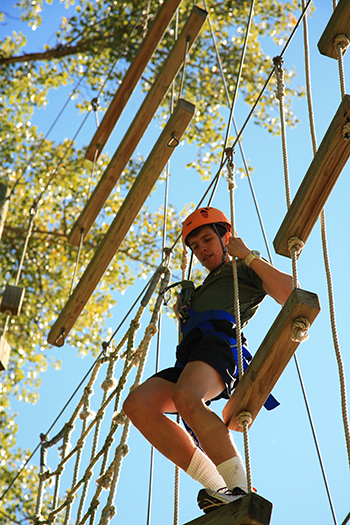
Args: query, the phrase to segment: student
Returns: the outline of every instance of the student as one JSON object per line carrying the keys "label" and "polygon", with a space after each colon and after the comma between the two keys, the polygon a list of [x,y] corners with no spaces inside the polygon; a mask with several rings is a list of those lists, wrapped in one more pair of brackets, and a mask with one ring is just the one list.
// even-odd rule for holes
{"label": "student", "polygon": [[[235,337],[234,308],[234,292],[231,256],[236,257],[239,288],[241,323],[243,328],[257,310],[266,293],[283,305],[293,289],[292,277],[276,269],[261,257],[259,252],[250,250],[242,239],[232,236],[230,222],[222,211],[207,207],[195,210],[183,223],[183,238],[201,264],[210,272],[202,284],[193,291],[189,308],[185,308],[185,316],[190,320],[181,321],[184,337],[177,349],[175,366],[158,372],[130,393],[124,404],[124,412],[150,443],[168,458],[205,487],[198,495],[198,505],[206,512],[240,497],[248,491],[244,464],[229,431],[223,422],[208,406],[211,400],[230,397],[237,374],[237,360],[231,347]],[[178,412],[197,437],[200,447],[196,445],[188,432],[165,414]]]}

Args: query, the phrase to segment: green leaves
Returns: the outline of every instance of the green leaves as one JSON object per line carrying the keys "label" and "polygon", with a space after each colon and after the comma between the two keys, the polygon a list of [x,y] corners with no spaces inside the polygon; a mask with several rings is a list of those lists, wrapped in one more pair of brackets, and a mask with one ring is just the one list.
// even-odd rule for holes
{"label": "green leaves", "polygon": [[[67,242],[68,235],[91,191],[91,164],[84,159],[85,149],[62,136],[50,139],[44,137],[45,130],[31,124],[38,111],[46,107],[53,91],[67,85],[74,90],[74,104],[84,116],[91,108],[91,100],[98,96],[101,116],[142,41],[145,28],[150,26],[161,2],[151,2],[149,16],[137,0],[121,2],[111,1],[65,0],[65,14],[52,21],[52,33],[56,40],[54,44],[44,41],[39,49],[28,48],[26,34],[35,29],[39,39],[41,24],[46,15],[47,6],[40,0],[19,0],[17,4],[26,28],[6,35],[0,43],[0,159],[0,180],[12,188],[11,199],[0,251],[0,285],[15,282],[28,233],[31,214],[35,213],[34,225],[25,254],[20,283],[27,290],[21,315],[11,319],[6,337],[12,349],[8,371],[1,373],[0,405],[4,407],[1,412],[0,463],[4,467],[0,490],[4,490],[24,454],[15,447],[16,426],[10,408],[9,393],[26,402],[36,402],[41,373],[50,365],[59,367],[59,361],[48,362],[46,335],[69,298],[78,250]],[[219,0],[209,5],[210,19],[224,75],[222,78],[209,24],[205,25],[187,60],[182,97],[196,104],[197,112],[186,135],[186,141],[196,146],[197,156],[190,163],[206,180],[221,158],[229,111],[235,89],[250,5],[244,1]],[[81,354],[98,354],[106,322],[117,299],[116,292],[123,292],[138,279],[150,274],[159,263],[162,241],[163,209],[150,210],[145,205],[67,340]],[[272,69],[271,54],[279,54],[298,16],[296,0],[281,3],[269,0],[256,4],[238,96],[239,103],[245,104],[248,113]],[[136,154],[131,160],[83,244],[75,284],[83,273],[140,170],[144,159]],[[34,471],[29,467],[8,498],[5,511],[15,522],[33,513]],[[278,108],[275,98],[275,82],[272,78],[252,119],[272,134],[279,133]],[[142,89],[146,90],[154,80],[174,43],[175,25],[173,20],[144,74]],[[304,93],[293,84],[293,70],[286,70],[285,106],[288,125],[295,125],[297,121],[292,109],[292,99]],[[192,205],[180,214],[173,206],[169,206],[167,219],[168,245],[172,245],[179,236],[181,219]],[[179,32],[193,6],[192,0],[183,0],[179,9]],[[156,117],[161,127],[169,114],[170,89]],[[101,177],[109,161],[105,153],[98,160],[93,181]],[[178,245],[172,258],[173,269],[181,268],[181,249]],[[177,98],[181,79],[180,74],[173,87]],[[8,517],[0,514],[0,524],[8,522]],[[195,270],[194,279],[200,278],[200,270]],[[232,132],[228,145],[235,139]]]}

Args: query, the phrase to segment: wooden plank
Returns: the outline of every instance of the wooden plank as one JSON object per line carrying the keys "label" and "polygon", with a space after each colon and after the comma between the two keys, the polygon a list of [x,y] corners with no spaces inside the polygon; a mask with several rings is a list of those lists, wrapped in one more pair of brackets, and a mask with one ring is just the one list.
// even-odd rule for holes
{"label": "wooden plank", "polygon": [[337,54],[334,42],[336,37],[343,34],[350,40],[350,0],[340,0],[335,9],[318,43],[318,48],[321,54],[333,58],[337,59]]}
{"label": "wooden plank", "polygon": [[5,224],[7,214],[9,205],[10,189],[11,188],[7,187],[4,183],[0,183],[0,241],[2,236],[2,235]]}
{"label": "wooden plank", "polygon": [[21,310],[24,298],[25,292],[25,288],[16,286],[12,286],[7,283],[4,291],[0,307],[0,312],[10,315],[14,316],[19,315]]}
{"label": "wooden plank", "polygon": [[9,358],[11,350],[11,348],[7,341],[5,340],[4,336],[0,336],[0,371],[5,370],[7,370],[8,366]]}
{"label": "wooden plank", "polygon": [[48,342],[57,346],[61,346],[63,342],[60,338],[61,333],[68,334],[106,270],[149,194],[173,152],[175,148],[170,145],[175,136],[179,142],[195,112],[195,106],[187,101],[180,99],[175,109],[148,158],[142,168],[104,238],[100,244],[88,266],[51,330],[48,337]]}
{"label": "wooden plank", "polygon": [[288,247],[288,240],[292,237],[299,237],[305,244],[338,178],[350,155],[350,140],[343,137],[343,126],[350,121],[350,95],[345,95],[319,147],[285,217],[273,242],[276,252],[287,257],[291,257]]}
{"label": "wooden plank", "polygon": [[141,44],[133,61],[128,68],[122,82],[119,87],[100,124],[86,152],[85,156],[88,160],[93,161],[98,158],[129,99],[154,52],[166,29],[170,23],[181,1],[182,0],[166,0],[160,8],[158,13]]}
{"label": "wooden plank", "polygon": [[243,431],[236,417],[242,412],[247,411],[251,413],[252,423],[300,343],[291,340],[294,320],[300,317],[305,317],[311,325],[318,314],[320,310],[318,298],[316,294],[299,289],[294,289],[270,329],[243,376],[223,410],[223,418],[226,425],[232,430]]}
{"label": "wooden plank", "polygon": [[233,502],[222,506],[215,510],[203,516],[186,523],[185,525],[269,525],[272,512],[272,503],[255,493],[251,493],[246,496],[244,496]]}
{"label": "wooden plank", "polygon": [[81,237],[82,230],[84,239],[85,237],[112,190],[119,179],[137,145],[141,139],[155,113],[162,101],[181,66],[185,55],[186,46],[190,49],[206,19],[207,12],[195,6],[172,50],[169,54],[160,72],[142,104],[138,112],[91,196],[73,227],[67,241],[78,247]]}

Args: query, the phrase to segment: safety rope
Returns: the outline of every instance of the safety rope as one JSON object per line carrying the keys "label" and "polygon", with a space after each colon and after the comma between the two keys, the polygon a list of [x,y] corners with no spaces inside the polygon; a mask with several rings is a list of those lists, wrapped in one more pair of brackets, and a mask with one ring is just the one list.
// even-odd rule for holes
{"label": "safety rope", "polygon": [[[234,316],[236,324],[236,335],[238,359],[239,379],[241,379],[243,375],[243,356],[241,330],[241,318],[239,296],[239,288],[236,257],[232,257],[233,282],[234,292]],[[252,478],[250,457],[249,444],[248,428],[251,421],[251,415],[247,412],[239,414],[238,418],[243,430],[247,481],[248,493],[252,492]],[[235,232],[235,211],[234,200],[235,180],[234,165],[232,156],[232,152],[229,152],[230,157],[227,163],[228,175],[227,175],[230,198],[231,227],[233,232]]]}
{"label": "safety rope", "polygon": [[[336,321],[334,296],[333,291],[332,276],[329,259],[326,226],[325,210],[322,210],[320,219],[321,227],[321,232],[323,255],[327,283],[329,306],[329,311],[333,341],[338,369],[339,380],[340,384],[341,402],[342,418],[344,430],[349,466],[350,468],[350,433],[348,413],[347,403],[346,384],[345,376],[342,357],[339,341]],[[317,144],[314,129],[314,116],[310,88],[309,115],[309,119],[312,124],[310,125],[314,155],[317,150]],[[342,37],[335,42],[337,49],[345,49],[346,45]],[[340,71],[341,97],[343,98],[345,91],[345,82],[342,74]],[[306,71],[307,77],[307,83],[311,86],[310,75],[310,69]],[[342,62],[342,56],[338,57],[338,62]],[[305,53],[308,53],[308,47],[305,47]],[[341,65],[339,70],[344,70]],[[336,4],[333,5],[335,9]]]}
{"label": "safety rope", "polygon": [[[225,137],[223,147],[222,159],[224,158],[228,143],[230,132],[231,124],[233,116],[239,89],[246,53],[248,41],[250,33],[250,29],[253,17],[254,7],[254,1],[256,0],[251,0],[244,41],[241,54],[239,67],[235,84],[235,88],[231,105],[229,118],[227,124]],[[209,200],[208,207],[210,204],[213,199],[219,180],[217,178],[216,184],[213,189],[211,197]]]}
{"label": "safety rope", "polygon": [[[276,97],[279,101],[280,108],[281,128],[284,170],[286,194],[287,208],[289,209],[291,202],[289,177],[287,145],[283,98],[284,100],[284,86],[283,82],[284,74],[282,67],[283,60],[279,57],[275,57],[274,61],[277,83],[277,90]],[[307,411],[312,432],[329,501],[334,519],[335,515],[321,454],[313,421],[297,357],[294,352],[294,359]],[[293,278],[293,288],[299,287],[297,273],[297,260],[305,244],[298,237],[293,237],[288,240],[288,248],[292,258]],[[310,65],[309,61],[307,27],[307,15],[303,17],[304,38],[306,82],[306,87],[309,112],[312,106],[311,99]],[[305,341],[308,337],[307,333],[309,326],[308,320],[304,318],[299,318],[294,320],[293,325],[293,333],[291,337],[292,340],[299,343]],[[315,128],[312,119],[309,118],[314,152],[316,151],[316,147]],[[305,2],[303,2],[301,8],[305,12]]]}

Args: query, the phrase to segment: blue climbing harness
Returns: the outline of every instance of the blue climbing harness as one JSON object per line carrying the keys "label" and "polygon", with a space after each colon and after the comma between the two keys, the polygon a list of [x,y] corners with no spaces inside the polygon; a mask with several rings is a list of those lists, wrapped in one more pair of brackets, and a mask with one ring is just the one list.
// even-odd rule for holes
{"label": "blue climbing harness", "polygon": [[[185,308],[190,320],[186,323],[181,323],[181,331],[183,338],[179,346],[180,346],[189,332],[195,327],[199,328],[203,335],[203,339],[209,336],[214,335],[220,339],[226,340],[229,344],[232,350],[236,364],[238,365],[238,351],[236,339],[232,336],[230,336],[224,332],[217,332],[210,320],[229,320],[233,325],[234,328],[236,324],[232,315],[226,311],[220,310],[210,310],[200,313],[190,308]],[[243,342],[242,345],[243,367],[243,371],[244,373],[253,357],[248,348]],[[264,405],[267,410],[271,410],[277,407],[280,404],[271,393],[264,404]],[[238,367],[237,365],[233,376],[236,380],[235,386],[237,385],[238,379]],[[184,368],[184,365],[177,360],[175,367]]]}

